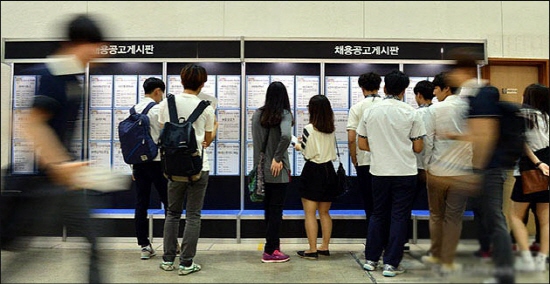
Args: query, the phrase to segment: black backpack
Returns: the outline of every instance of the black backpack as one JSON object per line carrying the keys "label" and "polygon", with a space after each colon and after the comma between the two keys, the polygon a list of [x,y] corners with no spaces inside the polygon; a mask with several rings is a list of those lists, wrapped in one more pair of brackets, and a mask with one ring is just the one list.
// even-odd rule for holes
{"label": "black backpack", "polygon": [[159,138],[159,142],[162,168],[166,177],[173,181],[195,181],[200,179],[203,161],[202,155],[196,140],[195,131],[192,124],[199,117],[210,102],[205,100],[201,101],[197,107],[187,119],[177,117],[177,111],[175,103],[175,98],[173,94],[167,94],[170,121],[165,123]]}
{"label": "black backpack", "polygon": [[130,164],[137,164],[152,161],[158,154],[158,149],[157,142],[153,140],[150,134],[150,122],[147,114],[152,107],[156,105],[156,102],[150,102],[147,106],[140,114],[135,111],[135,106],[130,109],[130,115],[118,124],[118,130],[120,145],[125,163]]}

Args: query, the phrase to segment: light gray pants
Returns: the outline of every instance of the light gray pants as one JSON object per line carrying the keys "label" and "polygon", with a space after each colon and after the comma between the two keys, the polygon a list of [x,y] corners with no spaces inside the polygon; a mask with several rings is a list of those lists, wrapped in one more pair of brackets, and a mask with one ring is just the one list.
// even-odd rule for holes
{"label": "light gray pants", "polygon": [[180,265],[189,266],[192,262],[196,252],[201,226],[201,211],[203,206],[206,189],[208,184],[209,172],[203,171],[200,180],[193,182],[188,182],[168,181],[168,203],[167,214],[164,226],[163,245],[164,249],[163,260],[173,262],[176,256],[176,244],[178,236],[181,216],[183,209],[183,204],[186,197],[185,211],[186,220],[183,235],[183,239],[181,244]]}

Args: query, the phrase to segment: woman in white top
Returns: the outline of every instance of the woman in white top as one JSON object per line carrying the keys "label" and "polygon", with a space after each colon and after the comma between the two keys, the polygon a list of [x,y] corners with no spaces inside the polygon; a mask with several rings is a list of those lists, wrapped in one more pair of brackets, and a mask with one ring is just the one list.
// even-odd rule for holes
{"label": "woman in white top", "polygon": [[[315,95],[309,101],[308,109],[309,115],[309,123],[304,128],[300,143],[295,146],[296,150],[301,151],[306,161],[301,174],[299,186],[299,190],[305,214],[305,227],[309,245],[309,250],[299,251],[296,253],[301,257],[309,259],[317,259],[319,254],[329,256],[329,245],[332,229],[332,221],[329,212],[330,207],[336,196],[337,176],[332,161],[336,159],[336,145],[334,115],[330,102],[325,95]],[[318,225],[316,215],[317,210],[320,217],[322,233],[322,245],[317,249]]]}
{"label": "woman in white top", "polygon": [[[521,177],[516,177],[516,181],[511,196],[512,202],[510,218],[510,223],[512,230],[520,251],[520,257],[516,260],[515,267],[518,270],[529,271],[542,271],[546,270],[546,259],[548,255],[549,247],[549,192],[548,190],[527,194],[523,194]],[[548,176],[549,144],[549,88],[539,84],[531,84],[525,90],[523,98],[523,103],[528,107],[522,110],[528,115],[528,127],[526,133],[527,142],[526,152],[526,156],[522,157],[519,164],[519,171],[538,168],[544,175]],[[528,213],[528,208],[531,202],[536,202],[536,216],[539,220],[540,236],[540,251],[534,259],[529,249],[527,228],[523,221],[524,216]]]}

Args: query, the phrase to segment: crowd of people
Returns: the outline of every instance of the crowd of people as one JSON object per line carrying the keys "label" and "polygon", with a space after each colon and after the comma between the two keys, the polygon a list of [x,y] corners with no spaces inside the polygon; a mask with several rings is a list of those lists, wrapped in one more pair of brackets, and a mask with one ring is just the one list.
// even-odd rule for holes
{"label": "crowd of people", "polygon": [[[490,251],[495,265],[494,283],[515,283],[515,271],[545,271],[548,252],[548,189],[530,194],[523,194],[521,171],[528,166],[548,176],[549,120],[549,95],[547,86],[532,84],[525,89],[521,111],[527,122],[522,156],[507,157],[507,143],[502,136],[504,125],[499,121],[505,114],[499,106],[499,91],[477,77],[477,63],[469,57],[458,57],[451,71],[433,75],[435,79],[419,81],[413,89],[419,107],[415,108],[402,100],[410,82],[409,75],[397,70],[384,74],[383,97],[378,94],[383,77],[373,72],[360,75],[357,82],[364,98],[350,108],[347,125],[350,158],[357,173],[357,185],[364,204],[367,228],[363,269],[370,271],[381,269],[384,276],[392,277],[405,272],[401,264],[408,235],[408,226],[413,203],[420,194],[426,194],[430,213],[429,229],[431,244],[428,254],[422,257],[422,262],[439,267],[442,273],[460,271],[460,265],[454,261],[462,227],[462,217],[468,203],[472,203],[479,225],[480,242],[484,239],[484,251]],[[64,142],[72,127],[66,122],[73,122],[78,109],[82,91],[75,93],[76,74],[82,74],[87,63],[99,54],[94,52],[104,40],[100,28],[89,18],[81,15],[69,24],[67,44],[54,55],[55,59],[41,69],[40,90],[35,98],[25,133],[40,150],[39,164],[43,175],[50,177],[50,182],[40,186],[53,192],[47,201],[59,205],[54,212],[62,215],[86,236],[91,245],[89,282],[98,283],[102,280],[97,265],[95,237],[88,224],[90,217],[81,189],[74,187],[74,174],[87,162],[75,161]],[[157,254],[148,239],[146,214],[153,184],[166,211],[161,270],[177,270],[181,276],[201,271],[201,265],[195,262],[201,225],[201,213],[208,184],[210,162],[205,154],[199,180],[165,178],[159,154],[153,162],[132,165],[132,177],[136,184],[135,224],[137,243],[141,248],[141,259],[148,259]],[[334,116],[330,100],[320,93],[310,98],[308,105],[309,123],[301,130],[295,148],[305,159],[298,188],[305,216],[304,225],[309,247],[296,252],[297,257],[314,260],[320,255],[330,256],[329,246],[332,232],[331,205],[336,199],[337,175],[332,162],[337,158]],[[264,104],[255,111],[251,118],[254,164],[258,164],[262,150],[266,162],[263,170],[265,185],[265,241],[261,262],[287,262],[291,257],[282,251],[280,238],[283,210],[290,180],[290,164],[288,152],[291,143],[294,118],[285,84],[273,81],[267,88]],[[215,115],[216,98],[200,92],[207,80],[207,69],[195,64],[188,64],[181,71],[182,94],[174,94],[178,117],[188,117],[204,98],[212,102],[193,124],[199,152],[204,152],[214,139],[218,126]],[[169,104],[163,99],[165,84],[160,78],[148,78],[143,85],[145,99],[135,106],[138,113],[151,102],[157,103],[148,113],[151,124],[151,136],[157,140],[164,124],[170,121]],[[535,204],[540,247],[535,257],[529,252],[528,233],[524,220],[530,204]],[[516,179],[511,197],[503,195],[506,173],[516,169]],[[14,223],[2,220],[2,247],[14,239],[17,231],[3,225]],[[520,255],[515,259],[505,213],[510,216],[510,227]],[[23,204],[13,215],[29,216],[37,209]],[[186,218],[182,241],[178,244],[181,213],[185,209]],[[509,197],[512,201],[511,212],[503,212],[503,201]],[[38,202],[33,198],[21,199],[19,204]],[[318,243],[319,213],[322,241]],[[179,254],[179,264],[174,263]]]}

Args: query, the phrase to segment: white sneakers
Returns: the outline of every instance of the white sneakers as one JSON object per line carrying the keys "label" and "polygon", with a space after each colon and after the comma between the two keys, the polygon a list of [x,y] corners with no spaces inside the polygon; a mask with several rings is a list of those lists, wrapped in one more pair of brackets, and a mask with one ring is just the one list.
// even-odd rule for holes
{"label": "white sneakers", "polygon": [[156,254],[155,250],[153,249],[151,244],[147,245],[149,246],[143,247],[142,246],[141,253],[141,258],[142,260],[146,260],[153,256],[157,255]]}
{"label": "white sneakers", "polygon": [[529,272],[534,271],[546,271],[546,255],[538,253],[535,257],[532,256],[530,251],[521,251],[519,256],[515,260],[514,266],[517,271],[525,271]]}

